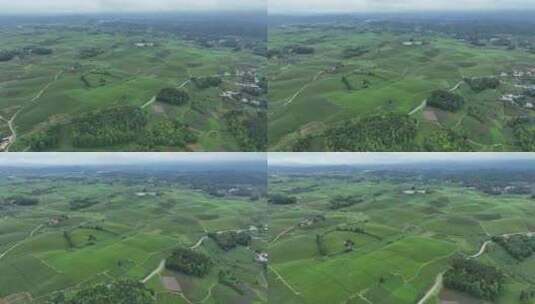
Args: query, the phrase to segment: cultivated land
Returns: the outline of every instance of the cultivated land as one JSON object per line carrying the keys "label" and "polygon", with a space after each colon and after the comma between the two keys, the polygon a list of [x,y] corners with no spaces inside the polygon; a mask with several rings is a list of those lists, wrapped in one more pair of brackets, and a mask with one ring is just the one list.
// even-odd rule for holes
{"label": "cultivated land", "polygon": [[[342,16],[335,21],[331,18],[302,18],[278,17],[269,28],[269,149],[275,151],[377,150],[384,151],[468,151],[534,151],[532,139],[525,140],[522,129],[532,130],[535,105],[535,42],[533,34],[526,30],[532,23],[523,21],[484,19],[479,23],[459,19],[437,20],[376,17],[364,18],[351,18]],[[402,115],[417,131],[408,130],[407,138],[394,134],[391,142],[381,137],[402,132],[384,122],[378,135],[369,135],[381,144],[337,144],[331,135],[344,132],[334,126],[344,125],[346,121],[371,118],[372,122],[388,112]],[[465,101],[461,108],[454,111],[442,109],[427,104],[432,92],[438,90],[445,90],[462,97]],[[475,89],[466,80],[483,78],[499,80],[499,85]],[[366,138],[366,131],[361,131],[354,141]],[[522,128],[516,122],[520,119],[524,120]],[[535,135],[532,131],[528,131],[530,139]],[[353,127],[360,130],[366,126]]]}
{"label": "cultivated land", "polygon": [[[266,302],[267,285],[262,263],[255,260],[256,252],[265,246],[261,227],[265,222],[265,201],[257,199],[265,190],[264,173],[242,173],[246,182],[240,181],[234,173],[224,173],[224,178],[213,173],[164,173],[152,170],[148,173],[124,172],[119,169],[101,168],[102,171],[70,169],[51,170],[47,174],[37,171],[2,171],[3,177],[0,184],[0,303],[68,303],[102,303],[85,301],[63,302],[58,300],[62,294],[67,299],[93,286],[127,280],[140,283],[150,290],[150,301],[134,303],[259,303]],[[180,247],[208,257],[212,266],[206,274],[196,276],[169,269],[165,262],[174,250]],[[251,237],[249,245],[222,249],[208,233],[241,231]],[[39,200],[36,204],[23,206],[19,197]]]}
{"label": "cultivated land", "polygon": [[[0,25],[1,55],[14,54],[10,60],[0,61],[0,150],[19,151],[35,150],[60,151],[135,151],[139,150],[194,151],[247,151],[264,149],[265,136],[252,125],[265,123],[262,72],[265,60],[265,34],[254,30],[262,27],[243,16],[213,21],[208,16],[164,16],[159,18],[138,16],[81,16],[80,18],[64,17],[53,18],[7,17]],[[162,88],[174,88],[187,94],[189,98],[181,103],[166,103],[157,98]],[[79,122],[88,113],[93,113],[89,124],[100,126],[103,130],[89,130]],[[118,118],[101,111],[127,107]],[[134,129],[133,115],[143,115],[143,122]],[[212,78],[217,82],[203,85],[193,80]],[[227,27],[220,29],[217,22],[226,23]]]}
{"label": "cultivated land", "polygon": [[[270,204],[271,236],[268,246],[270,254],[270,300],[276,303],[390,303],[394,304],[413,303],[532,303],[520,299],[523,293],[533,289],[535,281],[535,255],[519,261],[490,239],[497,236],[511,237],[516,234],[533,238],[535,209],[532,188],[535,181],[533,173],[519,174],[508,172],[470,172],[458,173],[422,172],[411,169],[404,172],[388,171],[341,170],[317,168],[309,171],[285,168],[272,170],[269,182],[269,192],[297,198],[297,203],[285,205]],[[445,274],[451,267],[451,262],[455,256],[495,267],[504,274],[501,291],[494,301],[486,301],[443,287]]]}

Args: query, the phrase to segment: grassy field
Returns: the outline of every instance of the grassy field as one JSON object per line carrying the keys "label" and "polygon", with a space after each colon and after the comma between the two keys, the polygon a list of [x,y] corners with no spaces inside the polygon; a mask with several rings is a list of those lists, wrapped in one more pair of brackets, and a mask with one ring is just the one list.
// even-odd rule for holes
{"label": "grassy field", "polygon": [[[103,22],[101,28],[98,24],[69,22],[53,24],[34,23],[0,27],[1,50],[15,50],[30,46],[48,47],[54,53],[47,55],[18,56],[8,62],[0,62],[0,113],[2,117],[0,132],[2,138],[13,134],[7,122],[10,121],[17,137],[10,147],[11,151],[28,150],[28,142],[32,135],[57,124],[67,124],[74,118],[91,111],[127,105],[143,108],[152,122],[177,119],[190,126],[199,141],[186,147],[161,146],[154,150],[233,151],[243,149],[224,119],[225,113],[236,109],[254,112],[257,108],[240,102],[225,100],[220,96],[223,91],[239,91],[238,83],[242,83],[241,73],[260,70],[266,60],[247,49],[237,51],[227,47],[206,47],[181,35],[163,31],[125,30],[119,25],[112,29]],[[151,102],[161,89],[170,87],[183,89],[191,98],[187,104],[180,106]],[[50,149],[56,151],[97,150],[137,150],[132,144],[81,149],[73,146],[68,126],[64,126],[58,145]],[[218,87],[207,89],[198,89],[190,80],[196,77],[206,77],[220,75],[224,82]],[[99,49],[98,55],[87,58],[80,55],[84,49]]]}
{"label": "grassy field", "polygon": [[[290,151],[299,139],[309,136],[316,137],[324,130],[341,121],[366,117],[374,114],[388,112],[408,114],[418,122],[418,133],[412,151],[424,150],[420,145],[437,130],[448,129],[467,137],[467,142],[473,151],[516,151],[522,149],[516,145],[507,122],[518,116],[534,117],[531,109],[501,101],[501,96],[508,94],[518,95],[523,91],[516,86],[520,80],[512,76],[514,70],[521,71],[534,66],[535,55],[520,48],[513,50],[491,45],[476,46],[439,32],[411,30],[398,31],[381,23],[319,23],[299,21],[282,25],[274,25],[269,28],[269,49],[284,52],[296,46],[306,46],[314,49],[312,54],[300,54],[293,51],[283,55],[277,54],[270,58],[268,70],[270,84],[269,133],[269,148],[273,151]],[[430,96],[431,92],[438,89],[451,90],[465,98],[466,103],[462,109],[454,113],[420,105]],[[475,92],[462,80],[473,77],[500,77],[501,85],[496,89]],[[344,51],[357,48],[365,50],[362,54],[347,56]],[[319,150],[327,150],[326,146],[320,146]]]}
{"label": "grassy field", "polygon": [[[404,177],[375,176],[371,173],[324,173],[306,174],[300,173],[274,174],[270,177],[269,192],[297,197],[297,204],[288,206],[270,205],[271,237],[268,247],[271,255],[270,296],[278,303],[418,303],[435,282],[435,278],[449,268],[449,259],[458,254],[474,255],[491,236],[532,231],[535,227],[533,199],[526,195],[491,195],[459,184]],[[535,260],[533,256],[520,263],[516,262],[496,244],[491,244],[477,259],[496,266],[507,274],[505,289],[496,303],[519,303],[519,291],[531,288],[533,280],[530,270]],[[452,303],[480,303],[477,299],[447,290],[432,295],[426,303],[439,303],[448,294]],[[359,203],[339,209],[332,209],[330,201],[337,196],[351,196],[363,199]],[[345,244],[350,239],[354,245],[352,250],[346,250]],[[410,192],[413,187],[426,193]],[[314,222],[307,220],[315,217],[320,219]]]}
{"label": "grassy field", "polygon": [[[134,180],[128,177],[81,176],[70,178],[65,176],[33,177],[23,174],[4,179],[0,183],[0,251],[0,299],[6,300],[24,296],[32,298],[35,303],[43,303],[52,295],[60,291],[68,295],[95,284],[123,279],[142,281],[153,290],[158,303],[260,303],[266,301],[267,289],[262,265],[254,260],[254,250],[260,250],[265,246],[261,230],[252,233],[254,237],[249,247],[239,247],[226,251],[221,249],[207,234],[211,232],[234,230],[247,230],[253,225],[261,225],[264,221],[265,205],[262,201],[252,202],[246,197],[228,196],[218,198],[186,185],[177,185],[165,179],[151,178]],[[172,250],[178,247],[186,247],[209,256],[214,265],[208,275],[199,278],[172,271],[166,268],[156,271],[162,260],[167,258]],[[17,195],[31,196],[39,199],[39,204],[31,207],[17,207],[4,202]],[[217,274],[223,270],[231,272],[239,282],[238,290],[222,283]],[[73,210],[71,201],[88,197],[95,203],[87,208]],[[180,291],[169,290],[163,283],[163,277],[178,281]]]}

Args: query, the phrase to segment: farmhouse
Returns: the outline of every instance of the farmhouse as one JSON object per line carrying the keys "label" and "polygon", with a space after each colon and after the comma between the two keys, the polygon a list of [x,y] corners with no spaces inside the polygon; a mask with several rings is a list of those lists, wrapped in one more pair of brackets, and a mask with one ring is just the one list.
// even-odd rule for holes
{"label": "farmhouse", "polygon": [[428,192],[424,189],[419,190],[415,189],[410,189],[412,190],[404,190],[403,193],[408,195],[421,194],[425,194]]}
{"label": "farmhouse", "polygon": [[135,46],[140,48],[149,47],[154,47],[155,45],[155,43],[151,42],[138,42],[134,44],[136,45]]}
{"label": "farmhouse", "polygon": [[255,261],[259,263],[268,263],[269,259],[268,257],[269,257],[268,253],[263,252],[259,252],[255,254]]}

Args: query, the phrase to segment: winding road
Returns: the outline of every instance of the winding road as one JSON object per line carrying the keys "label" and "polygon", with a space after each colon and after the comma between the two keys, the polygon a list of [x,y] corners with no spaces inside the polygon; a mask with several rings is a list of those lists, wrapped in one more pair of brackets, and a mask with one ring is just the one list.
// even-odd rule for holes
{"label": "winding road", "polygon": [[[418,304],[424,304],[443,287],[442,286],[444,272],[438,274],[435,280],[435,284],[429,289],[422,299],[418,301]],[[493,241],[491,240],[486,240],[481,246],[478,252],[476,254],[466,257],[469,259],[477,258],[485,253],[486,249]],[[535,236],[535,232],[521,232],[517,233],[513,233],[503,234],[499,237],[508,237],[516,235],[525,235],[531,237]]]}
{"label": "winding road", "polygon": [[488,240],[483,243],[479,251],[475,254],[469,257],[470,258],[476,258],[482,255],[485,251],[487,246],[493,242],[490,240]]}
{"label": "winding road", "polygon": [[418,302],[418,304],[424,304],[432,297],[439,292],[442,287],[443,283],[443,277],[444,273],[441,273],[436,277],[434,285],[427,291],[427,292]]}
{"label": "winding road", "polygon": [[[422,101],[422,103],[408,113],[409,116],[413,115],[423,109],[427,106],[427,99],[426,99]],[[464,80],[460,80],[455,86],[450,89],[449,88],[449,92],[453,92],[459,88],[464,82]]]}
{"label": "winding road", "polygon": [[17,117],[29,104],[33,103],[38,100],[53,83],[59,79],[63,72],[62,70],[56,74],[53,79],[44,86],[29,102],[25,104],[17,110],[9,120],[2,118],[5,121],[7,121],[9,129],[12,134],[8,139],[8,143],[5,147],[5,152],[9,152],[9,148],[16,142],[17,136],[16,129],[14,125],[14,122]]}
{"label": "winding road", "polygon": [[42,223],[41,225],[39,225],[34,229],[30,232],[28,236],[15,244],[0,254],[0,260],[3,258],[11,251],[22,244],[25,241],[29,238],[33,237],[33,236],[37,231],[43,227]]}

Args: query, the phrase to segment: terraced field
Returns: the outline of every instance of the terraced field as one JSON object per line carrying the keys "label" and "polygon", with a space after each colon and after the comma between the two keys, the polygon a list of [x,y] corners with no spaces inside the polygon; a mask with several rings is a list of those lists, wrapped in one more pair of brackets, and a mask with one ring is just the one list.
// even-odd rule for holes
{"label": "terraced field", "polygon": [[[524,47],[506,47],[497,43],[499,35],[492,32],[483,34],[491,42],[476,46],[467,41],[462,31],[469,31],[471,23],[460,26],[443,21],[444,27],[451,26],[450,33],[429,21],[390,20],[386,17],[366,20],[344,18],[337,22],[335,17],[317,22],[296,18],[271,25],[269,29],[269,74],[269,148],[273,151],[351,151],[355,148],[332,146],[327,130],[345,121],[355,120],[391,112],[401,115],[408,115],[408,119],[413,120],[417,130],[408,144],[402,147],[404,151],[468,151],[533,151],[521,144],[510,122],[519,117],[534,117],[532,96],[523,101],[503,100],[505,95],[518,96],[524,94],[526,87],[533,87],[533,68],[535,64],[535,55]],[[427,105],[426,102],[435,90],[446,90],[463,97],[465,102],[461,110],[449,111]],[[474,90],[464,79],[497,78],[501,84],[496,88]],[[512,32],[505,36],[514,41],[533,41],[533,37]],[[369,147],[365,151],[399,151],[400,147],[388,146],[384,148]],[[483,21],[480,30],[484,32],[494,24]],[[463,144],[457,147],[454,137]]]}
{"label": "terraced field", "polygon": [[[434,178],[426,174],[423,180],[418,173],[370,173],[316,169],[313,174],[298,169],[272,172],[268,192],[297,198],[297,204],[282,205],[270,204],[271,236],[268,246],[271,256],[270,269],[270,299],[278,303],[463,303],[523,303],[519,298],[522,290],[531,290],[534,282],[533,269],[535,255],[519,262],[491,239],[496,236],[519,234],[533,236],[535,211],[531,194],[513,194],[491,195],[453,180],[465,180],[459,177],[450,179]],[[502,293],[495,301],[485,301],[443,287],[442,276],[450,267],[451,260],[457,256],[494,266],[505,274]]]}
{"label": "terraced field", "polygon": [[[244,139],[240,137],[241,126],[228,124],[228,112],[241,111],[244,118],[253,117],[263,110],[259,105],[223,98],[222,93],[226,91],[239,91],[244,85],[256,86],[254,77],[261,78],[261,70],[265,60],[250,49],[234,49],[243,44],[263,43],[255,38],[217,33],[193,36],[171,22],[164,26],[139,19],[115,19],[106,17],[95,23],[90,17],[82,16],[79,21],[59,18],[57,22],[27,19],[13,24],[4,24],[0,27],[1,51],[16,51],[19,55],[8,61],[0,61],[0,129],[1,149],[11,151],[36,150],[41,146],[36,136],[53,138],[52,143],[45,146],[43,150],[62,151],[134,151],[138,150],[195,151],[241,151],[257,150],[258,146],[244,146]],[[71,122],[87,113],[118,107],[139,108],[148,117],[147,134],[137,134],[136,139],[118,143],[80,146],[76,144],[77,135]],[[178,105],[161,102],[156,97],[162,88],[175,88],[189,95],[188,102]],[[186,133],[195,139],[180,143],[169,141],[152,142],[160,133]],[[215,76],[223,81],[219,84],[209,87],[199,87],[191,80]],[[162,125],[178,121],[187,128],[170,131],[162,129]],[[235,48],[209,44],[213,41],[231,41]],[[39,55],[27,48],[45,48],[53,53]]]}
{"label": "terraced field", "polygon": [[[251,200],[247,196],[221,195],[216,197],[183,182],[174,182],[175,178],[157,173],[135,177],[115,171],[111,174],[100,173],[79,174],[67,171],[60,174],[16,173],[0,181],[0,297],[1,303],[26,303],[31,300],[35,303],[44,303],[61,295],[68,298],[96,284],[109,284],[118,280],[140,282],[151,291],[153,303],[265,303],[267,286],[262,263],[255,261],[256,252],[264,248],[263,231],[265,203]],[[169,269],[166,263],[174,249],[181,247],[208,257],[212,264],[209,272],[202,276],[191,275]],[[242,231],[252,236],[249,245],[222,249],[208,233]],[[35,198],[39,202],[30,206],[16,205],[17,197]]]}

